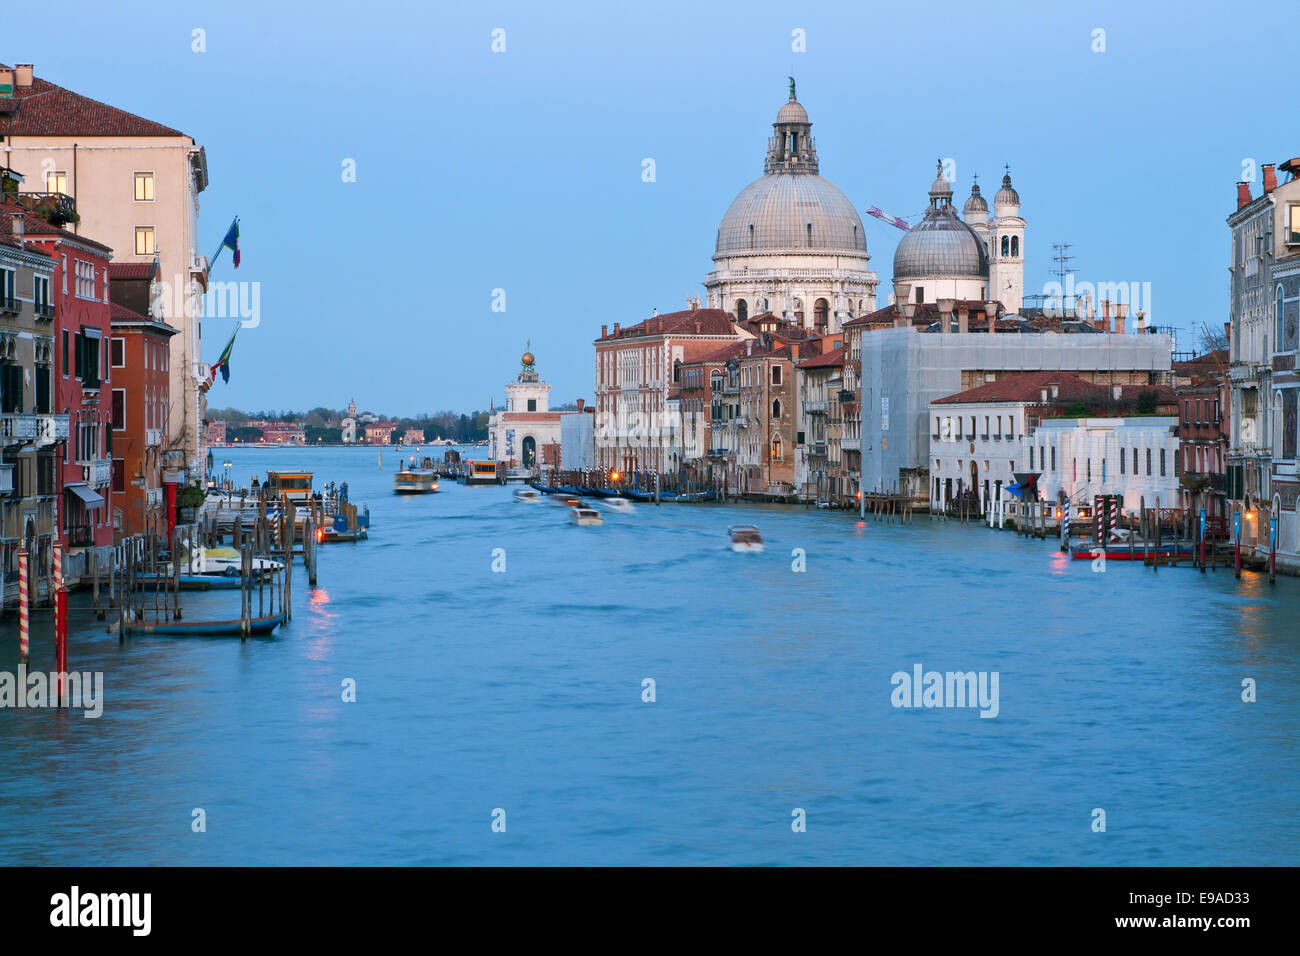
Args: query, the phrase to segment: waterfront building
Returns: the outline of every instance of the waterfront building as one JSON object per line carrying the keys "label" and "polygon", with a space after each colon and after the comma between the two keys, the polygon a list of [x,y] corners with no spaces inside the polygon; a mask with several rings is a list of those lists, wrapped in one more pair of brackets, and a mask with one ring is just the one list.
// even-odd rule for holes
{"label": "waterfront building", "polygon": [[1230,392],[1226,372],[1230,350],[1222,349],[1173,364],[1177,402],[1181,495],[1180,506],[1196,512],[1204,505],[1210,518],[1230,518],[1226,477],[1229,442]]}
{"label": "waterfront building", "polygon": [[[1289,178],[1268,192],[1273,203],[1274,213],[1272,272],[1273,317],[1271,369],[1273,435],[1271,439],[1269,515],[1276,515],[1278,523],[1278,567],[1300,573],[1300,430],[1300,370],[1296,367],[1300,352],[1300,156],[1279,164]],[[1268,527],[1257,523],[1255,530],[1267,541]]]}
{"label": "waterfront building", "polygon": [[[148,531],[165,536],[170,514],[174,514],[176,481],[165,484],[163,468],[168,435],[167,422],[170,406],[170,375],[167,362],[171,338],[179,332],[173,327],[113,302],[111,308],[110,368],[114,371],[111,392],[112,458],[112,487],[114,498],[114,527],[119,537]],[[224,427],[219,434],[224,441]]]}
{"label": "waterfront building", "polygon": [[581,414],[563,414],[560,419],[560,464],[565,470],[580,471],[590,471],[596,467],[595,452],[595,408],[587,405],[583,399],[577,399],[577,411]]}
{"label": "waterfront building", "polygon": [[398,426],[396,422],[375,421],[364,426],[365,443],[373,445],[387,445],[392,444],[392,435]]}
{"label": "waterfront building", "polygon": [[1144,499],[1147,508],[1178,502],[1180,489],[1176,469],[1178,454],[1177,417],[1172,415],[1117,418],[1047,418],[1020,440],[1021,452],[1016,470],[1037,473],[1040,498],[1058,501],[1058,492],[1077,504],[1091,503],[1097,494],[1121,495],[1123,511],[1136,514]]}
{"label": "waterfront building", "polygon": [[[1094,324],[1041,317],[1031,321],[1016,317],[995,318],[990,331],[987,313],[977,313],[958,302],[942,299],[934,309],[913,304],[881,310],[889,316],[865,317],[854,335],[846,327],[846,341],[855,342],[858,353],[857,383],[861,402],[861,486],[864,491],[897,491],[923,503],[929,498],[929,405],[939,399],[1010,374],[1037,371],[1073,372],[1087,380],[1108,385],[1154,386],[1168,383],[1173,339],[1167,334],[1119,334],[1100,331]],[[937,309],[938,321],[930,322]]]}
{"label": "waterfront building", "polygon": [[632,475],[670,470],[674,444],[681,441],[678,422],[667,420],[670,391],[681,384],[681,369],[730,344],[754,334],[739,328],[729,313],[719,308],[700,308],[694,299],[687,311],[654,316],[630,327],[602,325],[600,337],[595,341],[596,391],[596,428],[595,447],[597,468]]}
{"label": "waterfront building", "polygon": [[798,413],[795,491],[806,499],[817,501],[841,501],[849,496],[842,468],[843,408],[842,400],[848,393],[844,383],[845,350],[842,345],[817,356],[801,361],[796,368],[797,379]]}
{"label": "waterfront building", "polygon": [[[1055,460],[1045,459],[1034,434],[1043,423],[1056,418],[1115,418],[1141,411],[1154,415],[1175,413],[1175,394],[1169,386],[1109,385],[1090,381],[1070,372],[1041,371],[1005,376],[930,403],[930,506],[939,510],[964,496],[979,514],[1003,498],[1004,489],[1016,482],[1015,472],[1045,474]],[[1138,474],[1112,455],[1108,475],[1105,455],[1097,457],[1097,474],[1093,475],[1094,463],[1084,457],[1079,474],[1069,471],[1070,481],[1063,485],[1069,494],[1117,493],[1129,485],[1137,487]],[[1164,464],[1171,476],[1176,470],[1173,458]],[[1173,444],[1140,447],[1177,448],[1176,440]],[[1162,500],[1171,508],[1176,500],[1167,496]]]}
{"label": "waterfront building", "polygon": [[171,451],[171,467],[185,470],[189,480],[204,477],[203,395],[210,378],[201,351],[202,296],[208,289],[208,260],[198,247],[199,194],[209,185],[205,150],[185,133],[70,91],[35,75],[31,64],[19,64],[11,69],[0,65],[0,86],[11,84],[12,94],[0,130],[6,164],[27,178],[28,187],[57,198],[75,217],[68,222],[74,235],[91,236],[115,249],[118,261],[156,265],[158,307],[151,315],[176,328],[170,390],[177,404],[168,424],[177,446]]}
{"label": "waterfront building", "polygon": [[219,446],[227,444],[227,423],[224,421],[209,421],[206,423],[207,433],[206,440],[208,446]]}
{"label": "waterfront building", "polygon": [[548,407],[551,385],[541,380],[536,370],[535,357],[531,351],[525,351],[521,358],[521,369],[515,380],[506,386],[507,398],[505,408],[492,410],[488,425],[488,452],[491,459],[505,464],[508,468],[521,467],[528,469],[570,467],[560,462],[562,445],[561,424],[563,417],[579,413],[553,411]]}
{"label": "waterfront building", "polygon": [[[729,410],[724,403],[724,396],[737,359],[745,350],[747,339],[725,346],[680,367],[678,392],[683,452],[679,480],[695,489],[720,487],[726,470],[727,454],[722,442],[724,426]],[[719,468],[715,482],[714,465]]]}
{"label": "waterfront building", "polygon": [[413,427],[405,429],[402,438],[402,443],[408,446],[416,447],[424,444],[425,440],[423,429]]}
{"label": "waterfront building", "polygon": [[85,549],[111,547],[114,539],[112,489],[111,371],[108,343],[111,333],[110,280],[108,267],[113,253],[108,247],[83,235],[76,235],[40,215],[49,211],[44,198],[18,196],[29,205],[6,205],[12,238],[53,258],[55,265],[49,286],[53,311],[54,363],[53,406],[69,417],[69,430],[55,471],[60,497],[55,506],[63,544],[69,549],[65,570],[72,577],[86,568]]}
{"label": "waterfront building", "polygon": [[800,357],[800,342],[784,343],[771,332],[764,332],[759,340],[746,340],[746,352],[736,359],[735,395],[738,415],[725,425],[733,430],[734,457],[730,464],[730,486],[736,493],[783,496],[794,492],[796,435],[795,369]]}
{"label": "waterfront building", "polygon": [[[18,553],[21,547],[29,553],[30,595],[37,596],[38,581],[49,566],[56,519],[59,443],[68,440],[68,415],[55,413],[53,386],[55,352],[53,283],[56,263],[52,256],[26,244],[22,236],[26,211],[0,203],[0,603],[6,604],[18,598]],[[18,236],[10,234],[16,223]]]}
{"label": "waterfront building", "polygon": [[877,276],[870,268],[865,233],[854,204],[832,183],[820,175],[819,159],[807,112],[797,100],[792,79],[788,101],[779,109],[767,147],[763,176],[746,186],[728,207],[719,225],[713,258],[714,268],[704,279],[709,309],[730,313],[741,321],[769,311],[789,322],[822,332],[835,331],[851,316],[874,311]]}

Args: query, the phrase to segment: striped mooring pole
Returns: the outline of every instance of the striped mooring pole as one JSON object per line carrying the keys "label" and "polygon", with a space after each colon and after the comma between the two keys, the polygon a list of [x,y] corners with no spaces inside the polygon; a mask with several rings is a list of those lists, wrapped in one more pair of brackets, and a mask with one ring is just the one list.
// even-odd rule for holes
{"label": "striped mooring pole", "polygon": [[57,538],[53,544],[53,573],[55,622],[56,666],[58,677],[57,699],[60,707],[67,706],[67,607],[68,591],[64,584],[62,544]]}
{"label": "striped mooring pole", "polygon": [[1069,550],[1070,521],[1070,512],[1071,502],[1067,496],[1062,504],[1061,533],[1061,548],[1064,552]]}
{"label": "striped mooring pole", "polygon": [[1110,496],[1109,527],[1110,532],[1114,534],[1118,527],[1118,496]]}
{"label": "striped mooring pole", "polygon": [[19,578],[19,649],[20,663],[26,665],[29,660],[29,604],[28,581],[28,551],[21,546],[18,552]]}

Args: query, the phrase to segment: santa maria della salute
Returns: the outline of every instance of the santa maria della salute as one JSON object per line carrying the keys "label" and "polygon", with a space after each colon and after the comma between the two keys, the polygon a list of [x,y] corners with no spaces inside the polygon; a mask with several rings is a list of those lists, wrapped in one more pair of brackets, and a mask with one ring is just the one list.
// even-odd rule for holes
{"label": "santa maria della salute", "polygon": [[[727,208],[717,232],[713,271],[705,279],[709,307],[732,313],[741,321],[768,312],[820,334],[838,332],[845,321],[874,312],[879,277],[871,267],[864,227],[851,199],[823,175],[808,113],[797,100],[792,79],[788,100],[778,111],[767,146],[763,176],[746,186]],[[930,190],[930,202],[924,220],[912,227],[900,242],[894,259],[893,280],[910,284],[909,298],[916,303],[935,303],[941,298],[1000,301],[1007,312],[1017,313],[1023,303],[1024,221],[1019,215],[1019,197],[1007,172],[995,196],[993,213],[975,184],[960,216],[952,203],[953,190],[942,169]]]}

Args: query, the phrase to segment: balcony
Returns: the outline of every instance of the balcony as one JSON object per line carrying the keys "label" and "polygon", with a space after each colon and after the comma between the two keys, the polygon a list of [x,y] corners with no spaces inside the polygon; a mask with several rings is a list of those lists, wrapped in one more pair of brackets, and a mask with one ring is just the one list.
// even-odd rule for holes
{"label": "balcony", "polygon": [[67,531],[70,547],[88,547],[94,544],[94,532],[92,527],[88,525],[76,525],[68,528]]}
{"label": "balcony", "polygon": [[15,298],[9,297],[0,297],[0,314],[6,314],[17,315],[21,310],[21,302]]}
{"label": "balcony", "polygon": [[37,430],[36,440],[39,445],[47,445],[55,442],[68,440],[70,433],[69,416],[62,414],[39,414],[34,416]]}
{"label": "balcony", "polygon": [[162,442],[162,429],[158,428],[151,428],[146,430],[146,446],[152,447],[161,446]]}
{"label": "balcony", "polygon": [[829,403],[825,400],[807,400],[803,402],[803,408],[806,413],[815,414],[826,414]]}
{"label": "balcony", "polygon": [[98,459],[80,463],[83,468],[85,482],[93,487],[104,485],[112,480],[112,459]]}
{"label": "balcony", "polygon": [[53,321],[55,314],[54,304],[47,302],[38,302],[34,304],[34,311],[35,315],[38,320]]}
{"label": "balcony", "polygon": [[847,437],[841,439],[840,446],[842,450],[851,451],[860,451],[860,438],[856,437],[851,438]]}
{"label": "balcony", "polygon": [[0,414],[0,439],[6,444],[13,444],[35,440],[37,436],[37,416],[31,414],[11,413]]}

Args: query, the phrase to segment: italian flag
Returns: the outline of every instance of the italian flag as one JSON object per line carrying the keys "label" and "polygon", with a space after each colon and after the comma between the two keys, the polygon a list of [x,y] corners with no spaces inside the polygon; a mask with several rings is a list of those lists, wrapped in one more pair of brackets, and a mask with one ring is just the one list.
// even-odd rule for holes
{"label": "italian flag", "polygon": [[211,381],[215,382],[216,374],[220,371],[223,379],[223,383],[228,383],[229,379],[229,362],[234,342],[240,326],[241,325],[237,324],[230,338],[221,353],[216,363],[211,366]]}

